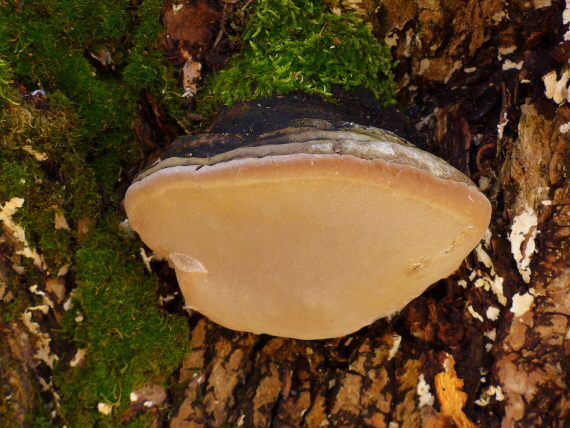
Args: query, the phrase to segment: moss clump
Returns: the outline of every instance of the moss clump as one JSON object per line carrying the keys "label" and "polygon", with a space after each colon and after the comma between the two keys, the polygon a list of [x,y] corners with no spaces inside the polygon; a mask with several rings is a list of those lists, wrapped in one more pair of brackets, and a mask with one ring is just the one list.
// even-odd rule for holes
{"label": "moss clump", "polygon": [[13,105],[17,104],[15,100],[16,96],[16,91],[11,87],[10,83],[12,79],[12,71],[9,67],[8,63],[0,58],[0,101]]}
{"label": "moss clump", "polygon": [[[24,207],[18,211],[14,220],[26,230],[26,238],[33,248],[40,248],[51,272],[56,273],[64,265],[71,263],[70,249],[76,234],[66,228],[55,229],[55,216],[59,215],[72,225],[80,219],[94,217],[98,211],[99,199],[93,173],[77,153],[74,146],[77,117],[72,113],[59,105],[55,96],[48,111],[37,110],[31,102],[20,100],[18,104],[0,110],[0,198],[0,202],[4,203],[13,198],[25,198]],[[45,156],[45,160],[40,162],[35,156]]]}
{"label": "moss clump", "polygon": [[240,101],[299,91],[318,94],[331,99],[330,85],[339,84],[347,89],[364,86],[370,89],[377,96],[383,95],[387,102],[393,101],[395,86],[391,69],[394,64],[388,47],[379,43],[364,23],[350,16],[338,16],[332,13],[322,1],[308,0],[258,0],[254,11],[249,15],[241,40],[243,48],[208,84],[208,95],[204,97],[205,109],[211,109],[220,102],[229,105]]}
{"label": "moss clump", "polygon": [[[103,225],[77,250],[75,262],[78,286],[73,308],[65,314],[64,330],[71,335],[79,348],[86,350],[87,354],[84,364],[58,376],[62,401],[65,405],[61,413],[65,421],[72,426],[92,426],[85,421],[100,426],[115,427],[122,412],[129,403],[129,395],[132,390],[154,378],[174,370],[188,349],[188,330],[183,319],[168,317],[156,309],[156,299],[157,279],[146,274],[144,265],[137,261],[136,256],[140,248],[138,242],[128,243],[116,228]],[[112,417],[97,413],[97,403],[107,403],[115,406]],[[79,324],[74,319],[80,315],[84,318]]]}
{"label": "moss clump", "polygon": [[[61,93],[52,94],[48,110],[37,109],[32,102],[20,98],[7,81],[0,85],[0,91],[7,95],[0,105],[0,203],[4,204],[12,198],[24,198],[25,202],[12,219],[25,228],[27,241],[46,259],[47,271],[38,273],[29,259],[23,258],[21,262],[26,269],[26,275],[12,277],[8,288],[14,296],[10,302],[0,301],[0,308],[6,322],[17,317],[31,304],[22,291],[45,280],[45,276],[54,277],[64,264],[71,265],[71,276],[75,278],[74,308],[62,315],[61,332],[78,347],[88,351],[83,364],[74,368],[64,366],[65,356],[61,354],[54,381],[56,389],[62,397],[59,415],[68,426],[103,426],[116,427],[121,425],[121,411],[129,404],[128,395],[133,389],[161,376],[164,380],[178,364],[187,349],[188,327],[185,319],[168,315],[160,309],[156,297],[157,281],[146,273],[144,265],[137,258],[140,242],[122,236],[117,229],[121,219],[112,205],[107,206],[107,216],[101,217],[99,207],[104,203],[96,188],[99,177],[75,148],[85,140],[75,129],[81,122],[79,114],[67,108],[73,104]],[[104,416],[96,410],[99,402],[112,402],[117,407],[111,416]],[[65,216],[70,229],[55,229],[55,213]],[[80,232],[77,226],[82,218],[91,221],[90,232]],[[39,414],[30,426],[45,426],[46,416]],[[143,415],[125,426],[147,424],[148,416]],[[81,323],[75,322],[79,311],[85,317]]]}
{"label": "moss clump", "polygon": [[[162,29],[160,22],[161,0],[147,0],[137,6],[130,2],[101,1],[41,0],[26,2],[23,11],[17,11],[13,2],[0,2],[0,101],[0,203],[4,204],[12,198],[26,199],[12,219],[24,229],[29,245],[45,258],[47,269],[39,270],[26,257],[20,260],[26,274],[12,276],[8,291],[14,296],[10,302],[0,301],[0,308],[5,320],[14,320],[29,306],[41,303],[41,298],[28,292],[30,286],[37,284],[41,289],[47,278],[56,278],[61,267],[70,265],[66,286],[75,289],[73,310],[61,313],[61,306],[49,310],[56,313],[38,320],[52,337],[52,350],[60,357],[54,375],[54,388],[62,397],[56,420],[52,419],[50,406],[46,414],[30,415],[32,426],[108,427],[129,426],[147,426],[149,415],[143,415],[127,423],[122,420],[122,412],[128,404],[131,390],[151,381],[166,381],[186,350],[189,332],[186,319],[162,311],[156,297],[157,281],[148,274],[137,256],[141,242],[122,236],[117,229],[122,218],[117,181],[123,166],[141,159],[132,127],[141,90],[151,93],[157,102],[169,105],[172,116],[180,111],[180,98],[174,93],[176,72],[162,56],[156,41]],[[20,95],[12,85],[12,78],[32,91],[40,83],[47,93],[47,99]],[[69,361],[75,348],[86,349],[87,353],[81,364],[75,367],[67,366]],[[112,415],[106,416],[97,411],[97,403],[116,403]],[[105,65],[93,58],[103,52],[110,52],[114,63]],[[56,214],[66,219],[70,229],[55,228]],[[87,233],[78,225],[83,221],[91,222]],[[83,315],[83,322],[75,321],[79,310]]]}
{"label": "moss clump", "polygon": [[[186,124],[183,99],[178,95],[177,82],[179,71],[169,64],[158,44],[159,35],[164,30],[160,22],[160,13],[164,5],[163,0],[146,0],[136,5],[129,1],[120,2],[109,0],[38,0],[27,2],[22,10],[16,10],[13,2],[0,2],[0,48],[0,57],[11,64],[16,80],[32,90],[42,87],[50,96],[57,92],[65,94],[71,108],[80,120],[80,125],[75,130],[79,135],[75,149],[88,160],[97,159],[100,165],[110,165],[117,171],[122,162],[137,160],[140,156],[132,130],[132,124],[136,117],[138,100],[142,91],[148,91],[157,102],[167,106],[169,112],[179,123]],[[108,193],[117,176],[105,184]]]}

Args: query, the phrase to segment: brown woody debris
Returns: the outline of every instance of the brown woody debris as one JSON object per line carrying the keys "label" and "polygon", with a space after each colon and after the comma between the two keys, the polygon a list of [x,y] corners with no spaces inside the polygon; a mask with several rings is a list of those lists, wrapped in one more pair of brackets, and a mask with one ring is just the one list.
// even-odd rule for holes
{"label": "brown woody debris", "polygon": [[165,27],[165,31],[160,40],[161,44],[174,64],[179,65],[187,61],[193,55],[200,54],[212,44],[214,37],[213,29],[221,15],[218,11],[209,4],[207,0],[189,0],[174,4],[169,0],[165,7],[162,20]]}
{"label": "brown woody debris", "polygon": [[454,357],[446,353],[446,358],[443,363],[444,370],[435,376],[435,385],[438,399],[440,403],[441,413],[451,418],[458,428],[476,428],[476,424],[472,423],[462,410],[467,399],[467,394],[462,391],[464,381],[458,378],[454,367],[455,363]]}

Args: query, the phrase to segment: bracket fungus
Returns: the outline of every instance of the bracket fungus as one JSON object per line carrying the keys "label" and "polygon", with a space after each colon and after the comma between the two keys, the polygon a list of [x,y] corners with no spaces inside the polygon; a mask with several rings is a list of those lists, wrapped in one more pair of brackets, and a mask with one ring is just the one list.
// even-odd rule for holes
{"label": "bracket fungus", "polygon": [[[169,147],[159,162],[138,175],[126,194],[125,207],[132,226],[151,249],[172,264],[187,305],[221,325],[236,330],[303,339],[323,339],[346,335],[396,312],[438,280],[452,274],[485,233],[490,220],[491,204],[468,178],[441,159],[419,149],[389,131],[345,121],[316,109],[289,116],[283,109],[264,116],[263,104],[244,103],[233,108],[205,134],[187,137]],[[248,114],[263,123],[255,128],[248,123]]]}

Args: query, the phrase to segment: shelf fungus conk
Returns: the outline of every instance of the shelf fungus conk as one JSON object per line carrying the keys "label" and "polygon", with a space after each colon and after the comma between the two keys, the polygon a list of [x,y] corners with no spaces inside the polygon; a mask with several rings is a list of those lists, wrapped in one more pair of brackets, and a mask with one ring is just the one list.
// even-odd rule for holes
{"label": "shelf fungus conk", "polygon": [[[302,339],[323,339],[346,335],[400,310],[433,283],[453,273],[485,233],[490,220],[491,206],[488,200],[468,178],[441,159],[419,149],[389,131],[330,119],[292,119],[283,127],[264,126],[249,136],[242,132],[215,132],[187,138],[173,144],[158,163],[139,174],[127,192],[125,206],[132,226],[149,247],[173,266],[187,305],[223,326],[236,330]],[[217,147],[225,151],[215,154],[211,151]]]}

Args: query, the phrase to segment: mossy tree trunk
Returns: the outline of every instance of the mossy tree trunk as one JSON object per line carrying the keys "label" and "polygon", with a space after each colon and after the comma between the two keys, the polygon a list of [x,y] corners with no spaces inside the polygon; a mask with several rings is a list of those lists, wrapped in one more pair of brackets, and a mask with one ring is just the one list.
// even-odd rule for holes
{"label": "mossy tree trunk", "polygon": [[[235,332],[222,328],[195,313],[190,319],[192,350],[186,354],[170,388],[171,410],[152,408],[153,425],[176,428],[239,427],[384,427],[388,428],[441,427],[570,427],[570,324],[570,152],[567,62],[570,57],[570,44],[563,39],[568,26],[563,21],[563,1],[505,2],[498,0],[386,0],[376,4],[364,2],[364,13],[374,25],[378,36],[390,44],[397,60],[398,99],[419,131],[425,134],[430,150],[478,182],[493,204],[493,216],[486,239],[453,276],[438,282],[391,320],[384,319],[348,337],[319,341],[303,341]],[[43,369],[33,357],[32,344],[20,322],[2,324],[4,337],[0,347],[5,392],[13,395],[11,412],[24,425],[26,412],[35,412],[42,388],[37,379]],[[164,137],[161,114],[150,94],[141,105],[141,121],[136,127],[137,132]],[[12,259],[0,258],[0,272],[7,283]],[[144,141],[157,150],[156,136]],[[47,330],[58,320],[45,318]],[[342,1],[331,6],[347,10]]]}

